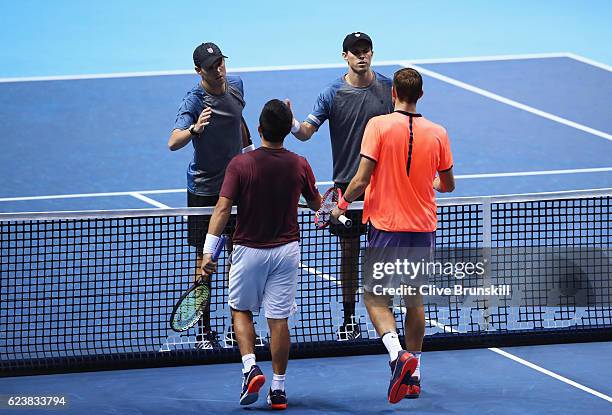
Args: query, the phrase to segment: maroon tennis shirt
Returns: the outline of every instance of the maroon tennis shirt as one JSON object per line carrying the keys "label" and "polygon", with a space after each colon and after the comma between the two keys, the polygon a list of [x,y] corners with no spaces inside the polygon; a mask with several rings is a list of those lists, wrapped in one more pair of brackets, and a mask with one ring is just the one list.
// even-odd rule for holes
{"label": "maroon tennis shirt", "polygon": [[227,167],[223,184],[219,196],[232,199],[237,208],[237,224],[233,239],[234,244],[257,248],[270,248],[299,240],[299,228],[297,218],[297,207],[300,194],[308,201],[313,200],[318,194],[313,171],[305,158],[283,148],[275,149],[260,147],[259,149],[234,157]]}

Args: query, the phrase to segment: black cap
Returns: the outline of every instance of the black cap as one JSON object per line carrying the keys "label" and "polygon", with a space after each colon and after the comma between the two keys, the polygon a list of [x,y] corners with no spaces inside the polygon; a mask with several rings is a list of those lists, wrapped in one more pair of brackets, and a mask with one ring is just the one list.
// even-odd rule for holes
{"label": "black cap", "polygon": [[343,51],[346,52],[354,46],[358,41],[363,40],[367,41],[372,49],[372,41],[370,37],[366,34],[361,32],[355,32],[347,35],[343,42]]}
{"label": "black cap", "polygon": [[200,44],[194,51],[193,56],[194,63],[196,67],[202,68],[206,68],[210,66],[220,58],[228,58],[223,55],[219,47],[215,43],[209,42]]}

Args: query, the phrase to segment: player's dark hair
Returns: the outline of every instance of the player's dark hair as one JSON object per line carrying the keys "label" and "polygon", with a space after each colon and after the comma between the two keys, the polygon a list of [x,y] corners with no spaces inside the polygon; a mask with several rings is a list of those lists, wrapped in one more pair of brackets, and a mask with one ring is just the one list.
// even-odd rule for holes
{"label": "player's dark hair", "polygon": [[397,95],[400,101],[408,103],[416,103],[419,98],[422,91],[422,86],[423,82],[420,73],[414,69],[410,68],[403,68],[394,73],[393,82]]}
{"label": "player's dark hair", "polygon": [[277,143],[282,142],[291,130],[293,117],[292,113],[286,104],[277,99],[272,99],[265,104],[261,112],[259,119],[259,123],[261,130],[262,136],[268,141]]}

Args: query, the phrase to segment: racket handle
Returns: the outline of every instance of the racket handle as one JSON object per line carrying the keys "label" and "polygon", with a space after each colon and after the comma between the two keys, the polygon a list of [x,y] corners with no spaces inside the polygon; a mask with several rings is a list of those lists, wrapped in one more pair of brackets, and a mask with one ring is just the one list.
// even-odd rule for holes
{"label": "racket handle", "polygon": [[212,259],[215,263],[217,261],[221,253],[226,241],[227,238],[225,234],[221,235],[215,248],[215,250],[212,255]]}
{"label": "racket handle", "polygon": [[348,218],[344,215],[340,215],[338,218],[339,222],[343,224],[346,228],[350,228],[352,225],[352,220]]}

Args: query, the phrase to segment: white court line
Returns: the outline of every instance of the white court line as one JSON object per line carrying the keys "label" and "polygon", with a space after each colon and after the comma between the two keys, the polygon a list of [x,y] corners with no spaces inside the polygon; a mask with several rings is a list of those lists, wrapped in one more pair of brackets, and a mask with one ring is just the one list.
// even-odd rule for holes
{"label": "white court line", "polygon": [[526,360],[498,348],[487,348],[491,351],[514,361],[560,381],[600,398],[612,403],[612,397],[580,384],[565,377],[541,367]]}
{"label": "white court line", "polygon": [[320,271],[315,268],[305,266],[301,261],[299,264],[299,268],[303,269],[309,273],[314,275],[319,276],[328,281],[335,283],[339,285],[342,285],[341,281],[330,275]]}
{"label": "white court line", "polygon": [[569,58],[576,60],[607,71],[612,72],[612,67],[603,63],[572,53],[568,53],[565,55]]}
{"label": "white court line", "polygon": [[[43,200],[81,198],[100,197],[133,196],[136,194],[142,195],[157,194],[182,193],[186,192],[185,188],[169,189],[131,191],[91,193],[54,195],[9,197],[0,198],[0,202],[28,201]],[[499,178],[502,177],[517,177],[565,174],[598,173],[612,171],[612,167],[601,167],[597,168],[571,169],[522,172],[490,173],[475,174],[455,175],[455,179]],[[316,182],[316,186],[330,186],[334,184],[333,180]]]}
{"label": "white court line", "polygon": [[[534,171],[513,172],[495,173],[469,174],[459,175],[454,175],[455,179],[474,179],[493,178],[514,177],[537,176],[551,175],[572,174],[597,173],[612,171],[612,167],[602,167],[600,168],[570,169],[556,170]],[[333,185],[334,181],[328,181],[326,182],[317,182],[317,185]]]}
{"label": "white court line", "polygon": [[[422,59],[373,61],[375,66],[403,65],[406,61],[416,65],[425,64],[460,63],[517,60],[561,58],[566,57],[612,72],[612,67],[588,58],[569,52],[561,52],[559,53],[541,53],[525,54],[478,56],[470,57]],[[73,80],[98,79],[163,76],[182,75],[190,75],[195,73],[192,69],[179,69],[177,70],[145,71],[123,72],[91,74],[44,76],[14,77],[0,78],[0,83]],[[346,63],[335,63],[331,64],[314,64],[263,66],[228,68],[228,73],[240,73],[319,69],[342,68],[346,67]]]}
{"label": "white court line", "polygon": [[[409,61],[414,64],[427,64],[450,63],[502,61],[511,60],[546,59],[568,57],[569,53],[563,52],[561,53],[544,53],[505,55],[497,55],[450,58],[414,59]],[[299,70],[324,69],[341,68],[346,68],[346,63],[342,62],[343,63],[323,64],[283,65],[273,66],[262,66],[231,68],[227,70],[230,73],[261,72],[276,71]],[[401,66],[404,61],[398,60],[385,60],[381,61],[373,61],[373,66]],[[193,71],[188,72],[193,74]]]}
{"label": "white court line", "polygon": [[105,73],[93,74],[71,75],[40,76],[18,77],[8,77],[0,78],[0,83],[38,82],[43,81],[74,81],[79,80],[102,79],[125,78],[142,77],[165,76],[195,74],[195,70],[166,70],[164,71],[150,71],[128,72]]}
{"label": "white court line", "polygon": [[136,192],[131,192],[130,195],[153,206],[160,208],[170,208],[170,206],[164,204],[158,201],[148,197]]}
{"label": "white court line", "polygon": [[591,173],[608,172],[612,171],[612,167],[604,167],[600,168],[573,169],[557,170],[536,171],[528,172],[515,172],[497,173],[475,174],[456,175],[455,179],[473,179],[488,178],[511,177],[536,176],[547,175],[574,174]]}
{"label": "white court line", "polygon": [[[32,196],[16,197],[8,197],[0,198],[0,202],[25,201],[42,200],[61,199],[80,198],[103,197],[131,196],[141,198],[134,195],[136,194],[141,195],[154,194],[184,193],[188,190],[185,188],[180,188],[176,189],[164,189],[152,190],[130,191],[108,192],[90,193],[55,195]],[[320,185],[333,184],[333,182],[318,182],[315,184]]]}
{"label": "white court line", "polygon": [[409,61],[405,61],[404,66],[413,67],[423,74],[477,94],[481,95],[504,104],[520,109],[550,120],[588,133],[603,138],[612,142],[612,135],[595,129],[558,116],[507,98],[483,89],[441,74],[437,72],[416,65],[412,65]]}
{"label": "white court line", "polygon": [[[495,347],[486,349],[516,362],[553,378],[600,398],[612,403],[612,397],[585,386],[565,377],[528,361],[508,352]],[[433,319],[426,319],[429,323],[434,325],[449,333],[462,333]],[[405,313],[405,307],[394,307],[403,313]]]}
{"label": "white court line", "polygon": [[132,191],[112,192],[90,193],[75,194],[55,195],[33,196],[0,198],[0,202],[21,201],[41,200],[60,199],[79,198],[102,197],[129,196],[133,196],[134,193],[142,194],[158,194],[175,193],[186,192],[186,189],[181,189],[150,190],[142,191]]}
{"label": "white court line", "polygon": [[544,53],[522,54],[499,55],[464,57],[453,58],[431,59],[422,59],[408,60],[414,64],[427,64],[450,63],[459,63],[480,62],[495,61],[518,60],[541,59],[560,58],[569,57],[569,52],[561,52],[559,53]]}
{"label": "white court line", "polygon": [[[72,75],[44,76],[16,77],[10,77],[0,78],[0,83],[73,80],[98,79],[159,76],[184,75],[196,74],[193,69],[182,69],[178,70],[150,71],[123,72],[94,74]],[[416,59],[409,61],[417,64],[424,64],[447,63],[470,62],[523,59],[539,59],[567,57],[569,53],[542,53],[538,54],[528,54],[506,55],[474,57],[446,58],[422,59]],[[343,63],[323,64],[312,64],[246,67],[228,68],[229,73],[264,72],[271,71],[304,70],[317,69],[345,68],[347,63]],[[385,61],[375,61],[373,66],[397,65],[401,65],[401,61],[395,60],[387,60]]]}
{"label": "white court line", "polygon": [[[556,170],[534,171],[513,172],[497,173],[467,174],[461,175],[455,175],[455,179],[473,179],[492,178],[513,177],[536,176],[550,175],[571,174],[596,173],[607,172],[612,171],[612,167],[602,167],[598,168],[570,169]],[[317,186],[331,186],[335,183],[332,181],[324,181],[320,182],[317,182]]]}

